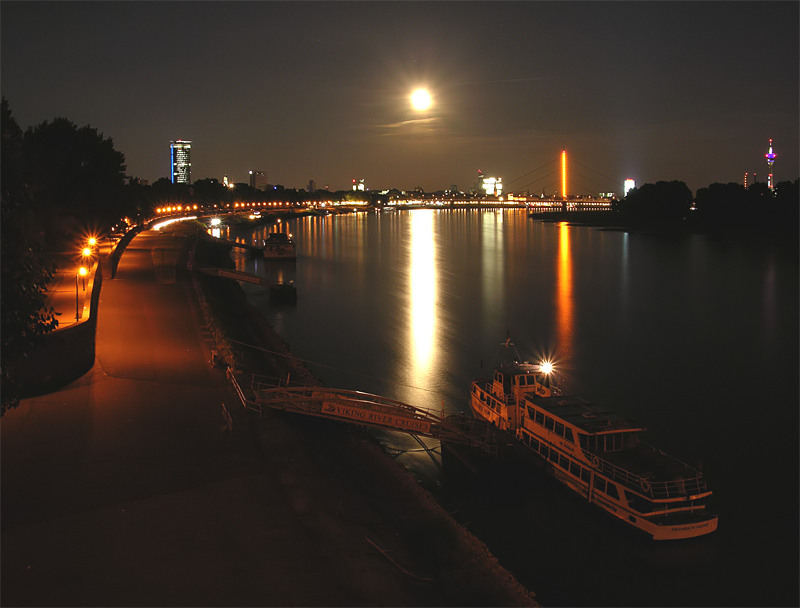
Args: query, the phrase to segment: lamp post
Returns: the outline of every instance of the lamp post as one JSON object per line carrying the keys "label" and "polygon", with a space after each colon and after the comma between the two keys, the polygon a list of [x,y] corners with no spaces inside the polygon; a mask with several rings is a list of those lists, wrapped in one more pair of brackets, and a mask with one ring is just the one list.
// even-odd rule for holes
{"label": "lamp post", "polygon": [[[76,314],[75,319],[77,324],[80,318],[79,299],[78,276],[85,277],[87,271],[85,267],[80,267],[76,275]],[[84,280],[84,292],[85,290],[85,278]]]}

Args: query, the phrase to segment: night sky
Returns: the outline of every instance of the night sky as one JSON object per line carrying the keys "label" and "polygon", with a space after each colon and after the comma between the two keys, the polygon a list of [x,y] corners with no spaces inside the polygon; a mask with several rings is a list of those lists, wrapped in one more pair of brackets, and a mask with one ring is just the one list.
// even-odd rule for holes
{"label": "night sky", "polygon": [[[774,138],[776,182],[798,178],[799,2],[416,2],[412,3],[274,2],[4,2],[0,4],[2,23],[2,91],[22,129],[59,116],[97,128],[125,155],[128,174],[152,181],[169,175],[169,141],[176,138],[192,140],[192,180],[210,177],[247,181],[248,169],[266,170],[269,183],[304,189],[311,178],[319,188],[346,189],[353,178],[365,178],[370,189],[423,187],[426,191],[474,185],[476,171],[502,177],[508,191],[554,192],[559,186],[555,160],[564,147],[570,158],[570,193],[620,192],[627,176],[641,183],[678,179],[694,190],[714,182],[741,181],[746,170],[765,181],[768,138]],[[428,88],[435,102],[427,112],[413,111],[408,96],[419,85]]]}

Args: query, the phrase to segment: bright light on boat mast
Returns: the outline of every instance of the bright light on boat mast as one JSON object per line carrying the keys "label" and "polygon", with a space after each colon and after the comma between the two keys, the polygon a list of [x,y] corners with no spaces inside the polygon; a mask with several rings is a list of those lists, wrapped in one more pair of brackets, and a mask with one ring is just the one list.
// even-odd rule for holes
{"label": "bright light on boat mast", "polygon": [[543,361],[540,365],[541,370],[544,374],[548,375],[553,372],[553,364],[549,361]]}

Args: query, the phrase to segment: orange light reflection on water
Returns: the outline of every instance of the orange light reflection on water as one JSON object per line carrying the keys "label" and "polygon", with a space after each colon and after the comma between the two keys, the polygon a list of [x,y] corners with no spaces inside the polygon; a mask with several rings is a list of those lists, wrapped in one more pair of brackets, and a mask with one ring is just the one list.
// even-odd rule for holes
{"label": "orange light reflection on water", "polygon": [[559,252],[557,266],[556,313],[556,334],[558,342],[559,359],[569,359],[572,354],[572,340],[574,316],[572,264],[570,245],[570,228],[566,222],[561,222],[559,226]]}

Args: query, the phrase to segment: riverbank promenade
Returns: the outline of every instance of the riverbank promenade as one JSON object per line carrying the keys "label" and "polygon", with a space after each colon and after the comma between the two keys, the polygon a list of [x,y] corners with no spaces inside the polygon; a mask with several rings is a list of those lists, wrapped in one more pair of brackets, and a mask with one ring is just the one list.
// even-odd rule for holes
{"label": "riverbank promenade", "polygon": [[[188,236],[179,229],[168,234],[147,229],[130,241],[113,280],[102,254],[103,280],[99,301],[95,364],[87,374],[56,392],[24,400],[2,418],[2,606],[356,606],[535,605],[535,597],[519,585],[478,540],[453,521],[403,470],[362,434],[340,424],[307,420],[275,412],[253,419],[240,408],[222,369],[212,366],[210,330],[200,311],[187,268]],[[75,301],[69,301],[61,317],[74,316]],[[226,423],[222,403],[234,417]]]}

